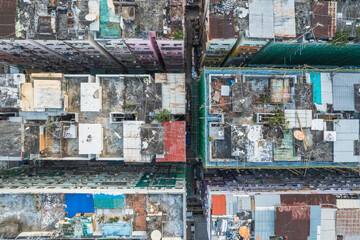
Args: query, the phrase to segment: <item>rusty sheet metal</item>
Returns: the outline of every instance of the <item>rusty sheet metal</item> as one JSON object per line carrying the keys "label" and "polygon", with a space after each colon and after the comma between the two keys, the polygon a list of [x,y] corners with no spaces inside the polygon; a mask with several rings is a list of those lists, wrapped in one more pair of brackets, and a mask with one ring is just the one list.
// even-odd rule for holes
{"label": "rusty sheet metal", "polygon": [[209,39],[222,39],[235,38],[236,36],[235,29],[233,21],[233,17],[217,15],[213,14],[209,16],[209,27],[210,25],[209,34]]}
{"label": "rusty sheet metal", "polygon": [[163,156],[161,155],[157,158],[156,159],[157,162],[185,162],[186,160],[186,151],[185,146],[186,142],[185,131],[185,122],[166,122],[162,123],[164,127],[164,152]]}
{"label": "rusty sheet metal", "polygon": [[4,0],[0,1],[0,38],[10,38],[15,36],[15,31],[16,11],[16,2],[18,1],[12,0]]}
{"label": "rusty sheet metal", "polygon": [[336,20],[337,2],[323,1],[319,2],[313,2],[312,5],[312,24],[314,37],[334,37],[336,32]]}
{"label": "rusty sheet metal", "polygon": [[155,83],[162,83],[162,108],[169,110],[171,114],[186,114],[186,106],[185,83],[185,74],[179,73],[181,74],[166,73],[168,74],[155,74]]}
{"label": "rusty sheet metal", "polygon": [[360,233],[360,210],[358,209],[342,209],[337,211],[336,216],[336,235],[342,235],[344,236],[343,240],[352,240],[359,239]]}
{"label": "rusty sheet metal", "polygon": [[296,37],[295,16],[295,5],[294,0],[274,0],[274,33],[276,37],[280,37],[291,38]]}
{"label": "rusty sheet metal", "polygon": [[286,236],[290,240],[306,240],[309,235],[310,231],[310,206],[281,206],[276,209],[275,218],[275,236]]}
{"label": "rusty sheet metal", "polygon": [[314,205],[328,205],[331,207],[336,206],[336,196],[331,194],[284,194],[280,196],[281,200],[281,206],[295,206]]}

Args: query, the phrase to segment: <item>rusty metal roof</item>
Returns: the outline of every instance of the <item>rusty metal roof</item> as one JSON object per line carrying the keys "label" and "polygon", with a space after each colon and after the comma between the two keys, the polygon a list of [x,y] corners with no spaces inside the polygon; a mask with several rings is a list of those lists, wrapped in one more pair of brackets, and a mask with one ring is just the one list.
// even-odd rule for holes
{"label": "rusty metal roof", "polygon": [[331,194],[284,194],[280,196],[281,200],[281,206],[296,206],[315,205],[329,205],[329,207],[337,205],[336,204],[336,196]]}
{"label": "rusty metal roof", "polygon": [[336,235],[343,235],[343,239],[346,240],[359,239],[360,233],[360,210],[358,209],[341,209],[337,211],[336,216]]}
{"label": "rusty metal roof", "polygon": [[336,16],[337,2],[323,1],[319,2],[313,2],[312,5],[312,22],[313,32],[315,37],[333,37],[335,36],[336,28]]}
{"label": "rusty metal roof", "polygon": [[275,236],[286,236],[290,240],[306,240],[309,235],[310,231],[310,206],[281,206],[276,209],[275,220]]}
{"label": "rusty metal roof", "polygon": [[216,39],[220,38],[225,39],[232,38],[236,37],[235,29],[233,21],[232,13],[228,16],[214,15],[210,15],[209,19],[210,21],[210,25],[209,23],[210,28],[209,33],[209,38],[212,39]]}
{"label": "rusty metal roof", "polygon": [[15,32],[16,12],[16,1],[14,0],[3,0],[1,1],[0,2],[0,38],[10,38],[15,36]]}

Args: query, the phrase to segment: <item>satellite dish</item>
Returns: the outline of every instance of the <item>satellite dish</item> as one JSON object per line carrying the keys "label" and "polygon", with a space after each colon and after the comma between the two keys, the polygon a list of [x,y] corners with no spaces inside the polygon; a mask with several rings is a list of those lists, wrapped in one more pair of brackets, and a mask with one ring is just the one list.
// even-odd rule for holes
{"label": "satellite dish", "polygon": [[151,239],[154,240],[161,240],[162,235],[160,231],[159,230],[155,230],[153,231],[152,231],[151,235]]}
{"label": "satellite dish", "polygon": [[87,14],[85,17],[86,20],[91,22],[96,20],[96,15],[94,14]]}
{"label": "satellite dish", "polygon": [[296,139],[301,141],[304,140],[305,136],[306,135],[302,134],[304,133],[298,130],[297,130],[295,131],[294,132],[294,136]]}
{"label": "satellite dish", "polygon": [[242,226],[239,228],[239,232],[240,236],[246,239],[248,239],[250,235],[250,231],[248,227],[244,226]]}

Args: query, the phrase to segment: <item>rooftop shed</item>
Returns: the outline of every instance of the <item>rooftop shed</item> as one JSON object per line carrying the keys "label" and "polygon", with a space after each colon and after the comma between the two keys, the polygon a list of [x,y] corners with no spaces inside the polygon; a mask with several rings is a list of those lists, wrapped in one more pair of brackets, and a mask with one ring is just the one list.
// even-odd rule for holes
{"label": "rooftop shed", "polygon": [[155,83],[162,83],[162,108],[169,110],[171,114],[186,114],[186,105],[185,82],[185,74],[179,73],[181,74],[169,73],[156,73],[155,76]]}
{"label": "rooftop shed", "polygon": [[103,132],[102,125],[100,124],[79,124],[79,153],[82,154],[99,154],[102,152],[103,148]]}
{"label": "rooftop shed", "polygon": [[279,37],[292,38],[296,37],[295,18],[295,5],[294,0],[274,0],[274,33],[276,37]]}
{"label": "rooftop shed", "polygon": [[334,162],[355,162],[359,161],[359,156],[354,154],[354,141],[359,139],[359,119],[342,119],[335,122],[336,140],[334,143]]}

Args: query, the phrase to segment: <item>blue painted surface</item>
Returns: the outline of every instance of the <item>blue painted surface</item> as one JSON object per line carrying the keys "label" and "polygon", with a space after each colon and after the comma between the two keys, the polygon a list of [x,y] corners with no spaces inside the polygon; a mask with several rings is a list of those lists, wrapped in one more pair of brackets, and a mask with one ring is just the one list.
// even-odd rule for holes
{"label": "blue painted surface", "polygon": [[65,201],[66,207],[64,211],[68,213],[67,217],[71,218],[77,214],[75,213],[93,213],[95,212],[93,199],[93,195],[91,194],[75,194],[69,195],[71,194],[66,194],[65,197]]}
{"label": "blue painted surface", "polygon": [[310,209],[310,233],[308,237],[308,240],[317,240],[317,227],[321,225],[321,206],[311,206]]}
{"label": "blue painted surface", "polygon": [[104,236],[131,236],[132,234],[132,228],[131,223],[104,223],[102,227],[103,235]]}
{"label": "blue painted surface", "polygon": [[94,206],[95,208],[104,209],[120,209],[124,208],[124,196],[122,195],[118,195],[100,194],[95,194],[93,195],[94,201]]}
{"label": "blue painted surface", "polygon": [[[286,70],[254,69],[232,69],[234,68],[227,69],[205,68],[204,72],[205,78],[205,102],[206,106],[210,106],[209,85],[209,74],[220,75],[224,74],[229,75],[248,75],[252,74],[257,75],[274,75],[278,74],[283,75],[294,75],[296,76],[304,74],[305,71],[293,70]],[[357,162],[341,163],[341,164],[333,162],[309,162],[307,163],[299,161],[278,161],[274,162],[246,162],[244,167],[310,167],[325,166],[342,167],[346,166],[351,167],[359,166]],[[213,120],[214,115],[209,114],[209,108],[207,107],[205,112],[206,124],[206,163],[207,167],[239,167],[239,168],[243,167],[242,162],[240,163],[233,159],[226,159],[228,161],[210,162],[209,148],[210,150],[209,131],[209,121]],[[306,72],[318,74],[322,71],[316,70],[316,71],[306,70]],[[332,72],[330,71],[324,71],[322,72]]]}
{"label": "blue painted surface", "polygon": [[321,74],[319,73],[310,73],[310,80],[312,84],[313,82],[313,102],[317,104],[322,104],[321,95]]}
{"label": "blue painted surface", "polygon": [[255,210],[255,237],[256,239],[259,235],[261,238],[259,239],[269,239],[271,235],[272,236],[274,235],[275,229],[275,210],[268,209],[266,210]]}

